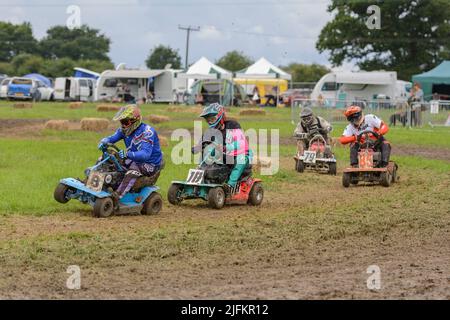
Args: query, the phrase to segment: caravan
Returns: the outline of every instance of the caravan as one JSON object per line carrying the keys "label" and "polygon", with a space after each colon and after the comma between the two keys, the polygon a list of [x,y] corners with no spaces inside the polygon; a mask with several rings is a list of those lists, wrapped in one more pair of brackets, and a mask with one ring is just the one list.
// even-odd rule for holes
{"label": "caravan", "polygon": [[349,104],[356,102],[370,105],[382,103],[389,106],[407,100],[408,90],[412,85],[408,82],[397,80],[397,73],[381,71],[367,72],[362,71],[360,72],[335,72],[329,73],[322,77],[316,85],[311,94],[311,100],[323,105],[331,107],[344,107]]}
{"label": "caravan", "polygon": [[107,70],[101,73],[97,83],[96,100],[116,101],[125,102],[135,102],[142,100],[156,102],[173,102],[175,93],[185,90],[185,80],[177,77],[177,73],[181,71],[172,69],[150,70],[143,70],[121,69],[119,70]]}

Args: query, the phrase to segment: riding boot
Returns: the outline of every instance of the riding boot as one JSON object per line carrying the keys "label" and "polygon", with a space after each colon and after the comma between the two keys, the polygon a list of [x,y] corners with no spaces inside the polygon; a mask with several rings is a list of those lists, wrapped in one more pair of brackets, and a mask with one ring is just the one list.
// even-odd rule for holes
{"label": "riding boot", "polygon": [[353,143],[350,148],[350,163],[352,167],[357,167],[358,165],[358,154],[360,146],[358,143]]}

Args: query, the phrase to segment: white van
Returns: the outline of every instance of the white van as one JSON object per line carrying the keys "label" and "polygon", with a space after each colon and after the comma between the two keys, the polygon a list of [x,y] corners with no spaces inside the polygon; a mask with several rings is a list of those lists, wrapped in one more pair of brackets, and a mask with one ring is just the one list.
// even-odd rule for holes
{"label": "white van", "polygon": [[174,93],[185,89],[185,80],[175,76],[180,70],[167,69],[155,70],[143,70],[121,69],[119,70],[107,70],[101,73],[97,83],[96,100],[119,101],[129,102],[144,99],[155,102],[172,102],[174,98]]}
{"label": "white van", "polygon": [[94,101],[95,96],[96,84],[96,80],[91,78],[61,77],[56,79],[55,84],[55,91],[54,96],[55,100],[70,101],[87,101],[89,102]]}
{"label": "white van", "polygon": [[11,78],[7,77],[0,82],[0,99],[5,99],[7,98],[8,86],[11,80]]}
{"label": "white van", "polygon": [[407,88],[410,83],[397,80],[397,72],[376,71],[370,72],[360,71],[362,72],[331,72],[322,77],[315,86],[311,95],[311,100],[316,101],[326,106],[335,107],[343,107],[356,101],[369,103],[376,102],[379,98],[392,104],[405,100]]}

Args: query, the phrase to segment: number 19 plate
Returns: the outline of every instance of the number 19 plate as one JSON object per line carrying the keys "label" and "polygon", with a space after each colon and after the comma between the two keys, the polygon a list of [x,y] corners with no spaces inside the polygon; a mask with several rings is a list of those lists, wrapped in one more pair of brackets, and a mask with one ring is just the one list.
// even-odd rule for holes
{"label": "number 19 plate", "polygon": [[204,176],[204,172],[203,170],[191,169],[190,168],[186,182],[187,184],[198,185],[202,183],[203,181]]}

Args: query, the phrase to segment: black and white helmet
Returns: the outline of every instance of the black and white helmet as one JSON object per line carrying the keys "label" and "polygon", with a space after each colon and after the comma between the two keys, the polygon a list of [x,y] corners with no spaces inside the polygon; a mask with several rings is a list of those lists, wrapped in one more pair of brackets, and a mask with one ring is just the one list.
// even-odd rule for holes
{"label": "black and white helmet", "polygon": [[313,111],[308,107],[304,107],[300,113],[300,115],[301,121],[304,126],[308,126],[312,124],[314,120],[314,118]]}

